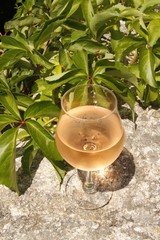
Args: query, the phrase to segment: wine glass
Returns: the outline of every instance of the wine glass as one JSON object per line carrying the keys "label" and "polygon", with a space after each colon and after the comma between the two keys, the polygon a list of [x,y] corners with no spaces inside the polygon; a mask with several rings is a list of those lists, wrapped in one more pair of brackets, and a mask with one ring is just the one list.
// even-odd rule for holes
{"label": "wine glass", "polygon": [[63,159],[73,167],[79,171],[82,171],[82,176],[86,178],[82,182],[77,173],[72,175],[67,182],[66,185],[67,196],[69,196],[74,200],[75,198],[79,206],[86,209],[95,209],[105,205],[110,198],[112,193],[98,190],[97,181],[98,183],[97,176],[103,176],[106,168],[115,161],[122,151],[124,143],[124,131],[120,117],[117,108],[117,100],[113,92],[107,88],[103,86],[95,84],[88,84],[84,85],[78,85],[68,90],[61,99],[61,113],[56,130],[56,141],[57,147]]}

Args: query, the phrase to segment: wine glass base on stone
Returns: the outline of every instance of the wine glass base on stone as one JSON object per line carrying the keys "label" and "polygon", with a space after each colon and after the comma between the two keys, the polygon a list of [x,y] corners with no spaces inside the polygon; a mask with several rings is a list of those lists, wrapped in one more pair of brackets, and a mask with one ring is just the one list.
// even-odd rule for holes
{"label": "wine glass base on stone", "polygon": [[135,172],[135,166],[133,157],[131,153],[124,147],[123,150],[115,162],[110,165],[104,169],[97,171],[92,172],[92,177],[96,187],[94,193],[85,193],[83,186],[86,180],[87,172],[80,170],[72,170],[68,172],[64,181],[62,185],[62,190],[66,200],[66,196],[70,200],[72,204],[76,204],[76,207],[83,209],[94,210],[105,206],[110,203],[110,201],[112,198],[113,192],[121,189],[127,186],[133,177]]}
{"label": "wine glass base on stone", "polygon": [[[109,203],[112,197],[113,192],[111,191],[99,191],[98,186],[98,185],[93,193],[87,193],[84,191],[83,184],[83,180],[85,180],[87,172],[85,171],[76,170],[72,170],[68,175],[64,183],[63,193],[67,198],[71,200],[72,204],[74,204],[75,203],[77,207],[82,209],[89,210],[94,210],[103,207]],[[94,180],[97,185],[98,181],[100,186],[100,177],[102,181],[105,181],[105,176],[102,176],[98,177],[97,171],[92,173],[94,178],[98,178]]]}

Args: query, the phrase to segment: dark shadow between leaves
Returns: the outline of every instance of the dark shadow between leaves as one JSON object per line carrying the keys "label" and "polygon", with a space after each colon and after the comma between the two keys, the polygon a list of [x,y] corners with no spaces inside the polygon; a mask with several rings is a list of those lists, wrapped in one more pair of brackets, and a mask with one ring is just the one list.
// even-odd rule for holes
{"label": "dark shadow between leaves", "polygon": [[30,174],[27,174],[24,172],[22,167],[19,168],[17,172],[17,181],[20,194],[21,195],[25,193],[26,191],[31,185],[37,170],[38,169],[41,162],[44,156],[40,153],[42,152],[38,152],[35,158],[34,159],[30,169]]}
{"label": "dark shadow between leaves", "polygon": [[[97,191],[101,192],[108,191],[116,191],[123,188],[127,186],[133,177],[135,173],[135,168],[134,159],[131,153],[125,148],[124,148],[122,152],[115,162],[102,171],[94,171],[93,174],[93,178],[97,186]],[[83,184],[85,181],[86,173],[87,172],[78,170],[78,174]]]}

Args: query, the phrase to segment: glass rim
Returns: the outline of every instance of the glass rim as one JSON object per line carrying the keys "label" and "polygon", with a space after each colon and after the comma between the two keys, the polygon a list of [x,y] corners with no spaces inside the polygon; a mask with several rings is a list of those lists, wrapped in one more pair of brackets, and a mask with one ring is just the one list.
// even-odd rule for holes
{"label": "glass rim", "polygon": [[[117,99],[113,91],[104,86],[97,84],[80,84],[78,85],[77,85],[73,87],[72,87],[66,91],[63,95],[61,99],[61,107],[64,113],[70,117],[71,117],[77,120],[86,121],[92,121],[96,122],[94,121],[99,120],[106,118],[107,118],[113,114],[117,111]],[[85,119],[74,116],[69,113],[68,112],[73,109],[77,107],[75,107],[70,109],[69,111],[65,110],[64,106],[63,105],[64,98],[65,98],[68,93],[69,95],[69,92],[71,92],[75,89],[80,87],[84,87],[87,86],[96,86],[102,89],[106,90],[114,97],[115,103],[115,107],[110,112],[110,113],[105,115],[105,116],[95,119]],[[89,105],[80,105],[83,106],[89,106],[100,107],[102,106],[96,105],[91,105],[87,104]],[[104,108],[106,107],[101,107]]]}

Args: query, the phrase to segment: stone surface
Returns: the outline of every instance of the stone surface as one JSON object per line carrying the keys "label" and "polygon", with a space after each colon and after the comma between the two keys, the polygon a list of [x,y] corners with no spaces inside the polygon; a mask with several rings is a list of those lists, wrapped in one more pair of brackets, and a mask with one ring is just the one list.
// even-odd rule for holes
{"label": "stone surface", "polygon": [[145,111],[138,107],[137,108],[138,117],[136,122],[137,126],[136,131],[133,122],[127,119],[123,119],[123,123],[126,131],[126,141],[125,148],[132,154],[135,168],[134,173],[127,184],[121,186],[121,188],[114,189],[112,197],[108,204],[104,207],[96,210],[84,210],[77,207],[70,199],[66,198],[60,190],[57,178],[53,168],[49,162],[45,158],[40,162],[37,170],[35,171],[33,180],[29,186],[25,186],[24,194],[20,196],[1,185],[0,188],[0,240],[73,240],[152,240],[160,240],[160,144],[160,112],[152,109]]}

